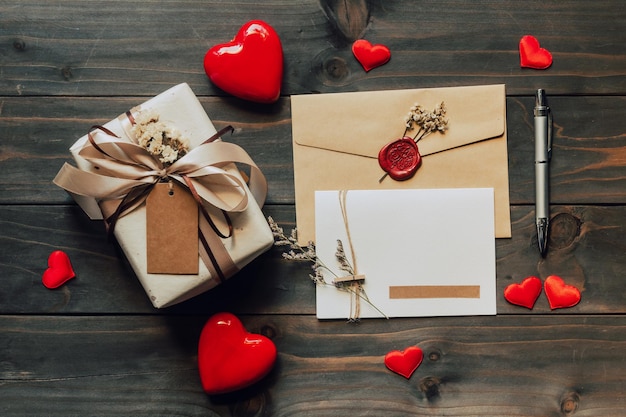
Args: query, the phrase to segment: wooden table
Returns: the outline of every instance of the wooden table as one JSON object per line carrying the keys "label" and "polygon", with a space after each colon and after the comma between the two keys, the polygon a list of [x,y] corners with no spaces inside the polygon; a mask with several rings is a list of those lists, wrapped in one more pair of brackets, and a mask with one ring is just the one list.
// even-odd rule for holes
{"label": "wooden table", "polygon": [[[40,415],[204,415],[235,416],[287,415],[622,416],[626,411],[626,116],[626,9],[621,1],[332,1],[83,1],[0,0],[0,413],[5,416]],[[107,240],[102,223],[88,220],[63,190],[50,183],[60,166],[71,159],[67,148],[93,124],[105,122],[181,81],[189,83],[218,128],[232,124],[237,132],[228,139],[244,147],[267,175],[270,193],[263,211],[288,229],[295,226],[290,107],[291,94],[320,93],[506,83],[512,239],[497,239],[497,316],[345,321],[318,321],[315,316],[315,287],[308,277],[309,265],[282,260],[280,248],[272,248],[221,287],[172,308],[154,310],[117,244]],[[243,23],[260,18],[273,25],[282,40],[285,60],[281,99],[269,106],[245,102],[223,93],[208,81],[201,64],[209,47],[230,40]],[[206,318],[221,310],[236,313],[249,331],[270,336],[279,351],[275,368],[262,382],[237,393],[210,397],[201,390],[197,367],[197,341]],[[546,259],[538,255],[534,218],[532,95],[537,88],[546,88],[555,118],[554,157],[551,169],[553,227]],[[505,302],[503,288],[532,274],[543,278],[555,273],[582,290],[582,301],[576,307],[551,311],[543,295],[531,311]],[[78,277],[56,290],[48,290],[40,283],[49,253],[57,248],[69,253]],[[418,344],[425,352],[425,360],[409,380],[388,371],[382,362],[386,352]],[[350,45],[359,37],[389,46],[393,55],[390,63],[366,73],[351,54]],[[525,34],[534,34],[555,58],[548,70],[521,69],[517,43]]]}

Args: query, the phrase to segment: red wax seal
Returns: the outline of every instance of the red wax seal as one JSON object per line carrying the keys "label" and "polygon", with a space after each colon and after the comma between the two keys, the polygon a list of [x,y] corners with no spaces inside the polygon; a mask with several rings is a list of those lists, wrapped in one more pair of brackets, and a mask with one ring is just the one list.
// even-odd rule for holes
{"label": "red wax seal", "polygon": [[384,146],[380,151],[378,155],[379,166],[392,178],[398,181],[407,180],[413,176],[421,163],[421,157],[416,142],[411,138],[406,136]]}

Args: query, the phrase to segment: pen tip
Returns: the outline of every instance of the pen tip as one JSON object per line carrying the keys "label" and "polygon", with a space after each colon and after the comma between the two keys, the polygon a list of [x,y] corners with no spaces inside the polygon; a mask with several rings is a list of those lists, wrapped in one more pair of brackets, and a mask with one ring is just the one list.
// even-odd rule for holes
{"label": "pen tip", "polygon": [[548,235],[548,219],[544,218],[537,219],[537,235],[538,245],[539,251],[542,257],[544,256],[547,251]]}
{"label": "pen tip", "polygon": [[546,101],[545,94],[545,90],[541,89],[538,89],[536,93],[536,98],[535,102],[536,106],[544,106]]}

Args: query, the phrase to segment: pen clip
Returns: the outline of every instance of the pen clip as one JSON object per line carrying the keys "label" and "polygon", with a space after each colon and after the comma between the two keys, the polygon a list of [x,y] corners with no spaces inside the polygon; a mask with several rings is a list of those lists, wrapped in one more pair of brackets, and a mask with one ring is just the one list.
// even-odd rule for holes
{"label": "pen clip", "polygon": [[546,106],[546,107],[548,114],[548,121],[547,142],[547,156],[548,160],[550,160],[552,155],[552,140],[553,122],[553,118],[551,110],[549,106]]}

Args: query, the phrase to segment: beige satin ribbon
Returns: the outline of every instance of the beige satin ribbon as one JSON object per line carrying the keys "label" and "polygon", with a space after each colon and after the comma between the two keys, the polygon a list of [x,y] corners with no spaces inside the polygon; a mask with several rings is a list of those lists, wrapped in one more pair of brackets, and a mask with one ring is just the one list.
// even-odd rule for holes
{"label": "beige satin ribbon", "polygon": [[94,127],[88,134],[88,140],[78,154],[92,164],[99,173],[84,171],[65,163],[52,182],[74,194],[96,198],[100,206],[108,228],[113,228],[117,218],[137,209],[144,201],[153,185],[164,179],[176,180],[189,189],[198,201],[202,213],[199,233],[200,247],[199,254],[212,276],[222,281],[238,270],[219,237],[227,237],[219,232],[203,207],[204,203],[217,208],[224,212],[243,212],[248,206],[248,194],[244,183],[240,177],[225,170],[226,166],[234,163],[247,164],[250,168],[248,188],[259,206],[263,205],[267,192],[267,182],[261,171],[245,151],[235,144],[223,142],[214,136],[189,152],[173,164],[166,167],[145,149],[128,139],[134,140],[131,131],[133,120],[132,114],[120,115],[123,128],[128,138],[123,138],[101,126]]}

